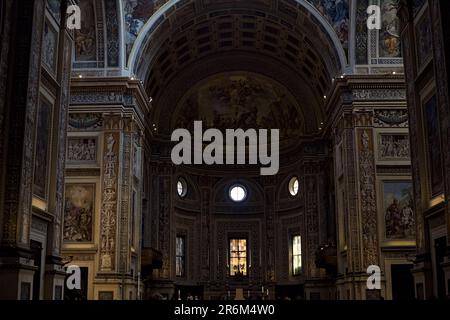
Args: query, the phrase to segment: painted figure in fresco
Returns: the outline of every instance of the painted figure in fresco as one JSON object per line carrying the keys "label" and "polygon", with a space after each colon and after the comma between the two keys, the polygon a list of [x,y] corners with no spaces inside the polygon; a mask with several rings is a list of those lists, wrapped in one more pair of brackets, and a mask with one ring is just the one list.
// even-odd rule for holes
{"label": "painted figure in fresco", "polygon": [[95,12],[92,0],[88,1],[84,1],[80,2],[80,9],[83,14],[83,18],[81,21],[81,30],[75,30],[75,55],[77,61],[95,61],[97,57],[96,56],[96,37]]}
{"label": "painted figure in fresco", "polygon": [[69,185],[66,190],[65,210],[64,221],[64,230],[63,232],[65,241],[81,242],[92,241],[92,227],[93,205],[93,186]]}
{"label": "painted figure in fresco", "polygon": [[202,120],[207,127],[212,127],[222,130],[233,128],[247,129],[252,128],[281,128],[280,137],[286,139],[293,139],[304,128],[304,124],[297,108],[289,100],[287,92],[283,89],[261,78],[251,75],[231,75],[216,78],[205,85],[201,85],[185,99],[174,118],[176,122],[173,127],[192,129],[192,125],[195,120]]}
{"label": "painted figure in fresco", "polygon": [[397,234],[399,231],[401,223],[401,216],[400,209],[398,204],[398,200],[394,198],[393,203],[388,207],[386,221],[390,221],[390,225],[387,225],[388,234]]}
{"label": "painted figure in fresco", "polygon": [[349,8],[347,0],[317,0],[313,1],[309,1],[314,4],[317,9],[329,22],[335,30],[342,44],[346,49],[348,42],[349,18]]}
{"label": "painted figure in fresco", "polygon": [[412,208],[408,205],[409,206],[404,207],[402,211],[402,226],[406,237],[407,236],[413,236],[414,234],[414,216]]}
{"label": "painted figure in fresco", "polygon": [[89,56],[93,54],[94,53],[95,43],[95,30],[92,26],[88,30],[84,29],[81,29],[77,34],[75,39],[76,49],[77,56],[82,57]]}
{"label": "painted figure in fresco", "polygon": [[131,51],[132,46],[138,35],[140,31],[150,17],[154,11],[154,1],[146,0],[124,0],[125,24],[126,33],[126,37],[127,53]]}
{"label": "painted figure in fresco", "polygon": [[398,15],[398,1],[392,0],[388,0],[383,2],[382,9],[382,29],[380,32],[380,43],[383,50],[383,56],[394,57],[400,56],[400,37],[399,33],[400,27],[400,21]]}
{"label": "painted figure in fresco", "polygon": [[412,187],[410,183],[399,182],[397,183],[387,183],[385,186],[385,202],[387,199],[385,219],[386,227],[386,237],[389,239],[410,239],[415,237],[415,221],[413,207]]}

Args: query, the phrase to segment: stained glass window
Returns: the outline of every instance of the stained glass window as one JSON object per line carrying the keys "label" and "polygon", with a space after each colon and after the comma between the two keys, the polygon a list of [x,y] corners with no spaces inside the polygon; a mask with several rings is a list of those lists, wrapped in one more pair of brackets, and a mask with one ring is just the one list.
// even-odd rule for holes
{"label": "stained glass window", "polygon": [[230,253],[229,258],[230,256],[229,266],[230,264],[230,275],[233,276],[241,275],[246,276],[247,274],[247,239],[230,239],[230,248],[229,246]]}

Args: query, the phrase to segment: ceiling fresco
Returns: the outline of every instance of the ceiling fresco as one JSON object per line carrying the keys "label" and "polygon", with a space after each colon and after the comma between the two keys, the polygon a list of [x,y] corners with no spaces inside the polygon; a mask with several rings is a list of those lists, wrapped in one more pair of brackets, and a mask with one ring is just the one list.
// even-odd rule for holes
{"label": "ceiling fresco", "polygon": [[186,128],[192,130],[194,121],[199,120],[203,121],[203,126],[209,128],[216,128],[221,130],[230,129],[242,129],[257,128],[280,129],[280,138],[282,142],[295,141],[304,131],[304,123],[300,107],[295,100],[284,87],[270,79],[256,74],[240,72],[217,75],[198,84],[185,95],[178,106],[172,121],[174,128]]}

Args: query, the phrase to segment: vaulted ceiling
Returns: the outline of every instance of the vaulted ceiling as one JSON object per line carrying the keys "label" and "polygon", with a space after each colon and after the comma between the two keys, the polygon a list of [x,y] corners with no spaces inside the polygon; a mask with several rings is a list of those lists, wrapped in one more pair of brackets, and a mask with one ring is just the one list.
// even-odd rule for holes
{"label": "vaulted ceiling", "polygon": [[259,74],[272,79],[287,89],[301,104],[305,133],[317,132],[324,117],[323,112],[324,97],[328,92],[334,77],[341,74],[345,63],[342,57],[342,46],[324,26],[324,22],[296,1],[272,1],[268,0],[248,1],[233,1],[229,0],[203,1],[188,0],[179,2],[154,21],[141,39],[142,45],[137,47],[131,58],[132,68],[138,78],[143,79],[148,95],[152,97],[154,106],[153,121],[161,128],[171,128],[171,116],[179,102],[188,90],[206,78],[222,73],[231,72],[249,72]]}

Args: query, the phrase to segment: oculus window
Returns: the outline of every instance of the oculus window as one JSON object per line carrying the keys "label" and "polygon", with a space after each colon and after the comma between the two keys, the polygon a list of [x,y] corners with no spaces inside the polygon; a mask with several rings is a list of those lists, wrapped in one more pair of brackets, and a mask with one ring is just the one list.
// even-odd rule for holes
{"label": "oculus window", "polygon": [[186,196],[187,192],[187,185],[186,181],[182,178],[179,178],[177,182],[177,194],[182,198],[184,198]]}
{"label": "oculus window", "polygon": [[247,191],[244,186],[240,185],[233,185],[230,189],[229,191],[229,195],[232,201],[237,202],[241,202],[245,200],[247,196]]}

